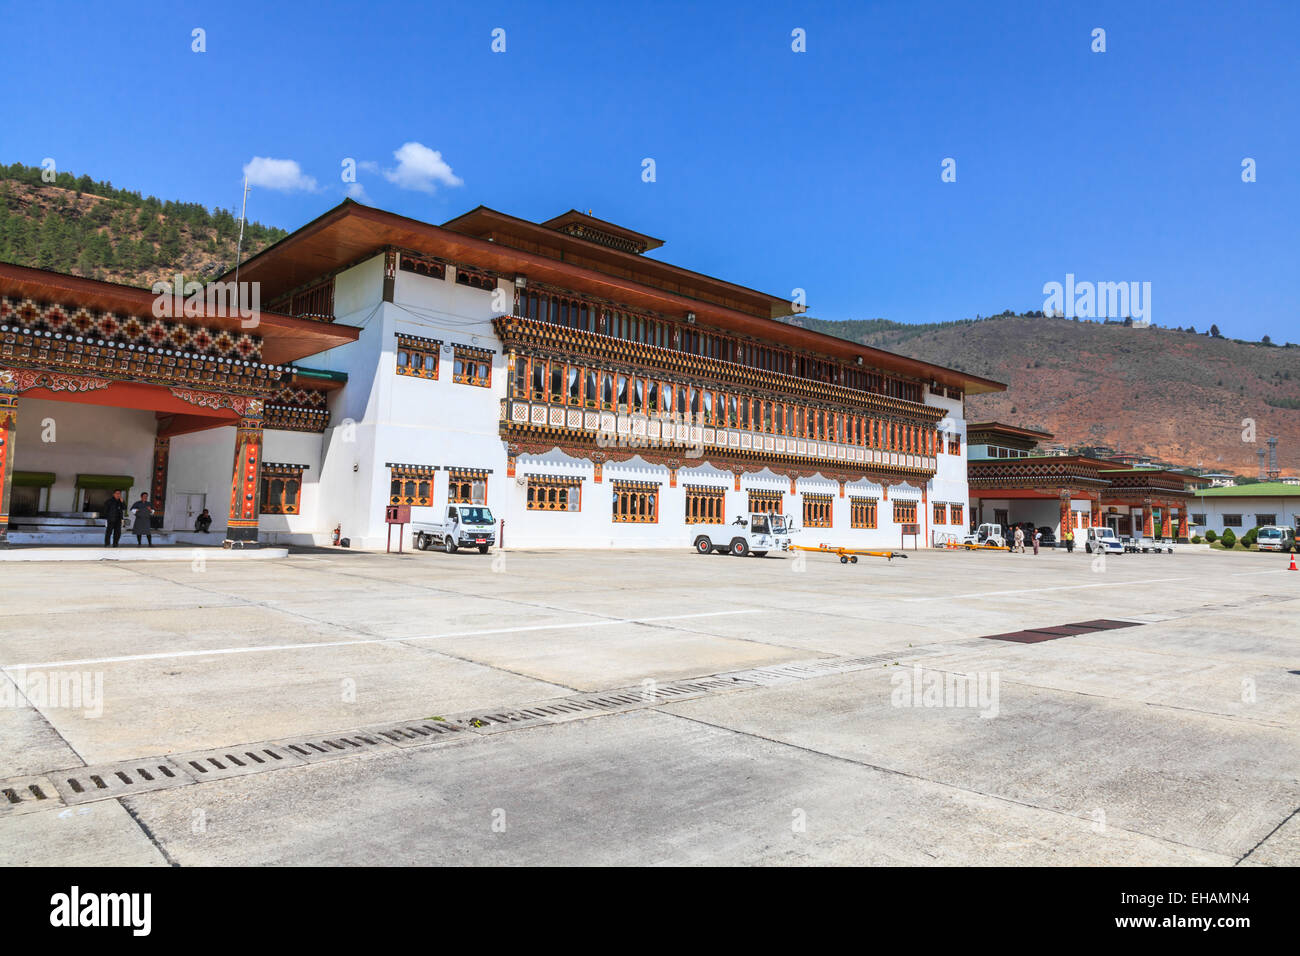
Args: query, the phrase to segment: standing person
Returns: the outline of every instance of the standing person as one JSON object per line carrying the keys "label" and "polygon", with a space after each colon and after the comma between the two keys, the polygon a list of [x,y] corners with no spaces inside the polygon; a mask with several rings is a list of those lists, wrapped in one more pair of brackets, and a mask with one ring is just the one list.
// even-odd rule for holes
{"label": "standing person", "polygon": [[115,490],[104,506],[104,515],[106,519],[104,547],[118,548],[122,531],[122,524],[126,511],[126,506],[123,500],[121,490]]}
{"label": "standing person", "polygon": [[1074,549],[1074,537],[1072,529],[1067,529],[1064,536],[1067,553],[1072,553]]}
{"label": "standing person", "polygon": [[133,514],[133,523],[131,531],[137,538],[137,547],[143,546],[142,538],[147,538],[150,546],[152,548],[151,523],[152,509],[148,500],[148,493],[144,491],[138,501],[132,505],[130,510]]}
{"label": "standing person", "polygon": [[1024,530],[1021,526],[1017,525],[1014,534],[1014,543],[1013,550],[1020,553],[1024,553]]}
{"label": "standing person", "polygon": [[1039,555],[1040,543],[1042,535],[1040,530],[1036,528],[1033,533],[1033,537],[1032,541],[1035,555]]}

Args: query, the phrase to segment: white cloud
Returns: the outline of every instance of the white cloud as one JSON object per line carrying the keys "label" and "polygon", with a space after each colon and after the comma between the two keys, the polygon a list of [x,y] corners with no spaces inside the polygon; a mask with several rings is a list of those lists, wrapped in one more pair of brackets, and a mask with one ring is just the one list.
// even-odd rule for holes
{"label": "white cloud", "polygon": [[359,202],[370,204],[370,199],[361,183],[352,183],[348,185],[346,192],[349,197]]}
{"label": "white cloud", "polygon": [[316,180],[312,177],[304,175],[298,162],[293,160],[255,157],[242,168],[251,185],[281,191],[315,191],[317,187]]}
{"label": "white cloud", "polygon": [[441,153],[416,142],[408,142],[393,153],[398,162],[396,169],[385,170],[384,175],[386,179],[404,189],[410,189],[431,193],[435,192],[437,183],[448,187],[463,185],[463,180],[456,176],[449,165],[443,159]]}
{"label": "white cloud", "polygon": [[378,162],[368,160],[364,160],[358,163],[358,168],[364,171],[372,173],[380,173],[380,167]]}

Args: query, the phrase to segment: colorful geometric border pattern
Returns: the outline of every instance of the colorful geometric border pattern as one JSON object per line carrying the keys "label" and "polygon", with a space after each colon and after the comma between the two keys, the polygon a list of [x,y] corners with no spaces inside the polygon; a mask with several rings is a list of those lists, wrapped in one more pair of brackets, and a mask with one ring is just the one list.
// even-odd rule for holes
{"label": "colorful geometric border pattern", "polygon": [[0,326],[28,332],[48,332],[67,337],[173,350],[203,356],[220,357],[260,362],[262,339],[258,336],[166,321],[157,318],[94,311],[53,304],[41,304],[29,299],[0,298]]}
{"label": "colorful geometric border pattern", "polygon": [[280,405],[298,406],[306,408],[324,408],[327,403],[327,397],[325,392],[294,386],[284,386],[269,400],[273,403]]}

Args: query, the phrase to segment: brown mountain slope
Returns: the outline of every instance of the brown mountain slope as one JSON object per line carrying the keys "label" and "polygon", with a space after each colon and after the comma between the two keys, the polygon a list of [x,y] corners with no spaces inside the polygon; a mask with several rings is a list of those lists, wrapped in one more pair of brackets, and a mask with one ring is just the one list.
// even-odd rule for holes
{"label": "brown mountain slope", "polygon": [[[1300,346],[1266,346],[1160,328],[1136,328],[1086,321],[1010,315],[969,322],[910,327],[887,322],[834,322],[798,317],[797,324],[1006,382],[1007,392],[968,398],[967,420],[998,420],[1045,429],[1070,446],[1096,444],[1179,463],[1255,475],[1257,468],[1255,452],[1269,435],[1279,437],[1279,464],[1283,473],[1300,473]],[[1257,443],[1242,442],[1243,419],[1255,419]]]}

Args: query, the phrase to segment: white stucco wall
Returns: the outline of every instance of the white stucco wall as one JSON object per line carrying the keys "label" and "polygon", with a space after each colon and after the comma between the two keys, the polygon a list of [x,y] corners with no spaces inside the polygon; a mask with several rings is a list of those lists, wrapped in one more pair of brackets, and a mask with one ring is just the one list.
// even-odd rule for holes
{"label": "white stucco wall", "polygon": [[50,400],[19,398],[15,450],[11,467],[23,471],[53,472],[57,478],[50,491],[48,511],[74,511],[75,483],[77,474],[127,475],[135,480],[125,499],[131,501],[151,489],[156,420],[154,412]]}

